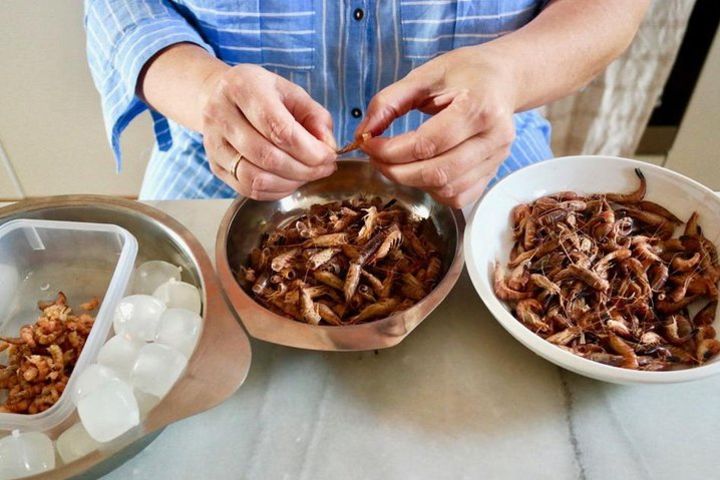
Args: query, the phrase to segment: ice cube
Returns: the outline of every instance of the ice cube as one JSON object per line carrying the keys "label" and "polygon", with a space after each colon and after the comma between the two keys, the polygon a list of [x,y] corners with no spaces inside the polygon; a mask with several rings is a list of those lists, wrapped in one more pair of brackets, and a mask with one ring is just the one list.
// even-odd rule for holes
{"label": "ice cube", "polygon": [[74,425],[63,432],[57,439],[55,445],[61,459],[66,464],[83,457],[99,448],[101,444],[92,438],[80,422]]}
{"label": "ice cube", "polygon": [[162,284],[170,280],[181,281],[181,268],[168,262],[157,260],[146,262],[138,266],[133,273],[132,286],[133,293],[152,295],[155,290]]}
{"label": "ice cube", "polygon": [[155,335],[158,321],[161,314],[166,308],[165,304],[156,297],[148,295],[132,295],[122,299],[119,304],[114,314],[113,325],[115,333],[124,335],[136,340],[149,341],[153,340]]}
{"label": "ice cube", "polygon": [[98,363],[103,365],[111,369],[123,380],[129,380],[130,374],[140,350],[145,343],[141,341],[134,340],[124,335],[115,335],[104,344],[99,351],[97,359]]}
{"label": "ice cube", "polygon": [[149,394],[162,398],[172,387],[183,371],[187,363],[187,359],[183,354],[172,348],[163,344],[151,343],[142,347],[131,374],[131,382],[135,388]]}
{"label": "ice cube", "polygon": [[107,442],[119,436],[139,424],[139,411],[137,402],[133,394],[132,387],[120,379],[112,379],[105,383],[97,389],[84,396],[78,401],[77,410],[83,425],[90,437],[99,442]]}
{"label": "ice cube", "polygon": [[194,350],[200,332],[202,321],[201,317],[197,314],[189,310],[176,308],[169,308],[161,316],[159,322],[155,341],[174,348],[189,358]]}
{"label": "ice cube", "polygon": [[169,308],[183,308],[199,314],[201,311],[201,300],[199,291],[196,287],[188,283],[171,280],[161,285],[152,295],[161,300]]}
{"label": "ice cube", "polygon": [[0,439],[0,478],[5,479],[25,477],[53,469],[55,465],[55,453],[52,442],[47,435],[37,432],[29,432],[21,433],[15,429],[12,434]]}
{"label": "ice cube", "polygon": [[139,410],[141,419],[146,418],[150,411],[162,400],[158,397],[142,391],[135,388],[134,393],[135,397],[138,403]]}
{"label": "ice cube", "polygon": [[73,400],[76,405],[79,400],[86,395],[97,389],[109,381],[118,378],[118,374],[106,366],[98,364],[93,364],[89,366],[81,373],[76,382],[73,391]]}

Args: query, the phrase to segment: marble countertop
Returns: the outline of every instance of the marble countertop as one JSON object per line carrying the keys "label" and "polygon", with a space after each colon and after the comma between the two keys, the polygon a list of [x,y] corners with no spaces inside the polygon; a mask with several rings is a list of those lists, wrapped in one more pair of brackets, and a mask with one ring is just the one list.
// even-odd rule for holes
{"label": "marble countertop", "polygon": [[[399,346],[377,352],[355,353],[324,353],[298,350],[252,340],[253,360],[247,381],[234,396],[216,408],[170,426],[147,448],[105,479],[169,479],[202,478],[233,479],[435,479],[482,478],[585,479],[624,478],[640,479],[717,478],[720,437],[720,377],[684,384],[661,386],[622,386],[600,383],[563,370],[529,352],[498,325],[476,294],[465,272],[445,302]],[[215,233],[229,201],[177,201],[152,203],[172,215],[193,231],[214,258]]]}

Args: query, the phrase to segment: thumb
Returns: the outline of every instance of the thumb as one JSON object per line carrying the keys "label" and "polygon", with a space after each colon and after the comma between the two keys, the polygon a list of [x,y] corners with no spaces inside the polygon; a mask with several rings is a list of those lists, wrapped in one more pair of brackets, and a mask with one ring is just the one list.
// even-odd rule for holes
{"label": "thumb", "polygon": [[379,136],[386,130],[395,119],[403,115],[423,102],[428,91],[416,80],[406,77],[383,89],[375,95],[369,103],[365,117],[356,129],[355,134],[357,138],[364,133],[369,132],[374,136]]}

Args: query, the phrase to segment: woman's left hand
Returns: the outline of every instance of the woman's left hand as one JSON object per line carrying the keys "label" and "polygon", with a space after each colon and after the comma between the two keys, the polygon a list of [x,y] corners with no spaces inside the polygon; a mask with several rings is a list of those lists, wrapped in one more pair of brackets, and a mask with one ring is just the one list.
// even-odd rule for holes
{"label": "woman's left hand", "polygon": [[[358,135],[370,131],[374,137],[363,144],[362,149],[369,155],[374,166],[390,179],[398,183],[421,188],[443,203],[460,209],[479,198],[503,161],[509,156],[509,149],[515,135],[513,120],[519,83],[510,61],[495,51],[475,46],[461,48],[435,58],[412,71],[406,77],[377,93],[370,103],[365,118],[356,131]],[[397,118],[413,109],[434,115],[416,130],[390,138],[378,136]]]}

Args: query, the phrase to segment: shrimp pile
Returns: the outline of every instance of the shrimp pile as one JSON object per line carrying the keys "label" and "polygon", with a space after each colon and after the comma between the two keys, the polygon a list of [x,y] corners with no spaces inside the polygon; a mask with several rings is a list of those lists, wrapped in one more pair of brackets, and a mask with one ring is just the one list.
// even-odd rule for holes
{"label": "shrimp pile", "polygon": [[237,281],[263,306],[289,318],[315,325],[323,324],[337,326],[363,323],[410,308],[433,289],[443,274],[443,265],[434,240],[438,236],[431,221],[418,219],[394,200],[385,203],[378,197],[370,199],[359,197],[350,200],[313,205],[307,213],[264,235],[260,246],[250,252],[248,264],[239,268],[236,274]]}
{"label": "shrimp pile", "polygon": [[[9,413],[35,414],[48,409],[58,401],[66,386],[75,364],[83,348],[94,322],[94,318],[87,313],[75,315],[67,304],[67,297],[61,291],[53,302],[38,302],[38,306],[42,313],[34,325],[23,325],[17,338],[0,337],[0,351],[6,352],[7,364],[0,367],[0,389],[7,391],[7,397],[0,407],[0,412]],[[86,312],[96,309],[99,303],[96,298],[79,306]]]}
{"label": "shrimp pile", "polygon": [[[609,193],[581,196],[573,192],[562,192],[542,197],[531,203],[517,205],[512,212],[515,243],[510,255],[508,273],[496,262],[494,276],[494,290],[497,297],[509,303],[516,318],[542,338],[579,356],[613,366],[648,371],[683,369],[702,364],[720,353],[720,342],[712,325],[717,309],[720,268],[716,246],[704,236],[697,213],[693,213],[686,224],[662,206],[645,200],[646,182],[641,170],[635,169],[641,185],[630,194]],[[681,237],[673,238],[675,229],[685,224]]]}

